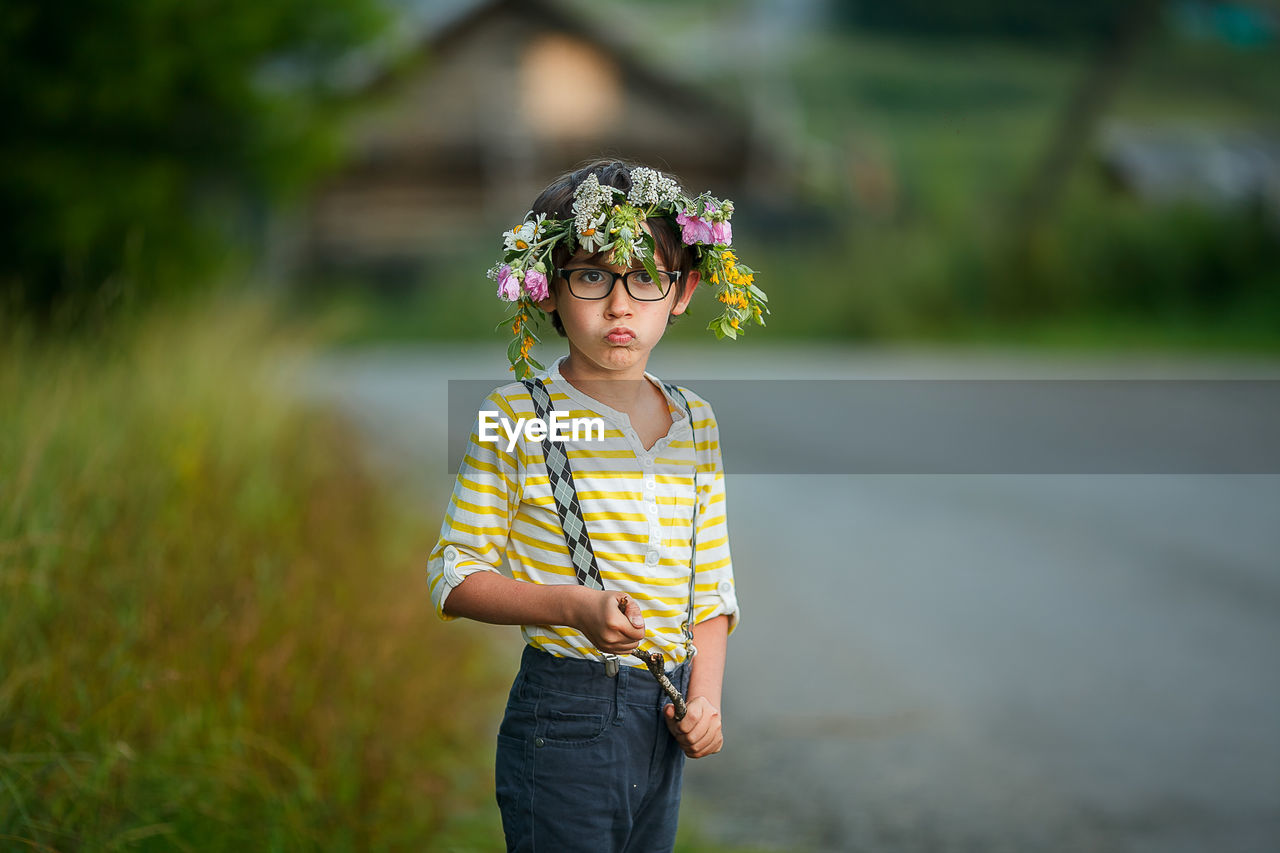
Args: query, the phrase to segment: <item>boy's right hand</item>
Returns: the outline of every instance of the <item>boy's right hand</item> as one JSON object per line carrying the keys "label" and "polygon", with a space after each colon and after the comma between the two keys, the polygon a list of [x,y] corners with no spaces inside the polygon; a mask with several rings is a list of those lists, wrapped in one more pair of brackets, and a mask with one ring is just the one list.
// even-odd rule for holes
{"label": "boy's right hand", "polygon": [[639,605],[626,594],[614,591],[590,590],[584,587],[579,587],[585,593],[590,593],[581,609],[578,624],[572,626],[580,629],[598,650],[613,654],[627,654],[636,648],[644,637],[644,622]]}

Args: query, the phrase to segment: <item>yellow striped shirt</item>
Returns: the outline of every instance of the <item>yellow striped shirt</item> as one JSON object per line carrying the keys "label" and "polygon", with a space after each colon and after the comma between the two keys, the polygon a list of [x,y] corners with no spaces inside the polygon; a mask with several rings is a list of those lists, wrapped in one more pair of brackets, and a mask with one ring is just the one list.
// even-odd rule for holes
{"label": "yellow striped shirt", "polygon": [[[699,499],[694,623],[727,613],[733,631],[739,618],[728,540],[724,483],[716,420],[708,402],[682,387],[692,414],[692,429],[683,405],[665,392],[657,378],[645,374],[667,398],[672,428],[646,452],[627,416],[572,387],[559,373],[559,361],[542,373],[553,408],[561,418],[600,418],[604,424],[604,439],[565,441],[583,515],[605,588],[628,593],[642,607],[647,635],[640,648],[661,650],[671,667],[687,657],[681,628],[687,616],[693,501]],[[507,434],[499,427],[497,441],[480,441],[480,416],[473,427],[436,546],[428,559],[428,585],[438,615],[449,620],[442,607],[450,591],[474,571],[499,571],[504,555],[512,578],[546,584],[574,584],[576,579],[555,506],[540,440],[520,436],[509,452]],[[599,660],[603,657],[580,631],[566,626],[526,625],[521,627],[525,642],[559,656]],[[519,382],[499,387],[487,397],[481,411],[491,411],[511,425],[537,417],[529,391]],[[636,658],[623,657],[628,665],[643,666]]]}

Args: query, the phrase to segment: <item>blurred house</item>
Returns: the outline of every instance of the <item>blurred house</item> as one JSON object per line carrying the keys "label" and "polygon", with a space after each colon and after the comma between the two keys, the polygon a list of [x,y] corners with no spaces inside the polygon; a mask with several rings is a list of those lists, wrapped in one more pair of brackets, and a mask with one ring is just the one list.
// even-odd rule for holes
{"label": "blurred house", "polygon": [[554,0],[494,0],[458,10],[450,20],[433,24],[407,58],[372,79],[358,94],[360,105],[350,130],[352,155],[343,169],[319,189],[301,224],[303,263],[313,268],[367,272],[410,272],[425,255],[509,228],[550,180],[583,160],[605,154],[633,159],[673,171],[693,193],[707,188],[719,195],[781,191],[786,180],[749,119],[689,84],[681,82],[614,41],[606,29]]}

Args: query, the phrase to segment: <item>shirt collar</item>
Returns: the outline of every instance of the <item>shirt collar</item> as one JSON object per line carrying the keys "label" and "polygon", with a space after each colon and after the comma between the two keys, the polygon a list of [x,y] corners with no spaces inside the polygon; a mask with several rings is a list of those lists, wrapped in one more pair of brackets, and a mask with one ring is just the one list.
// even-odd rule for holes
{"label": "shirt collar", "polygon": [[[627,429],[632,428],[629,416],[580,391],[561,375],[560,366],[567,357],[567,354],[558,358],[545,372],[544,380],[557,391],[563,393],[580,406],[613,420]],[[688,415],[683,404],[672,396],[657,377],[646,371],[643,375],[664,395],[672,420],[671,435],[688,428]]]}

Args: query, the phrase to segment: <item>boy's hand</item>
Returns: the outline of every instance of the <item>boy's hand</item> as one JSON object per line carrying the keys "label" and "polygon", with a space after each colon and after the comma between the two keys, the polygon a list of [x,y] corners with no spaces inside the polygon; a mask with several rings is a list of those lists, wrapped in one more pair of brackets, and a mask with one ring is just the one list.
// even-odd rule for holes
{"label": "boy's hand", "polygon": [[612,591],[591,591],[592,595],[582,610],[577,628],[582,631],[597,649],[611,654],[627,654],[637,647],[644,636],[645,625],[639,605],[626,594]]}
{"label": "boy's hand", "polygon": [[720,710],[704,697],[700,696],[688,701],[686,716],[678,722],[674,720],[675,708],[671,705],[666,705],[664,711],[668,728],[687,757],[696,759],[719,752],[722,748],[723,744]]}

